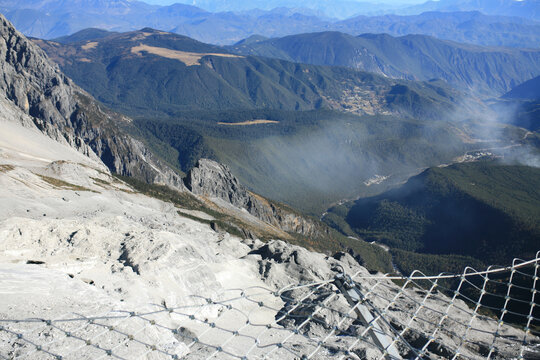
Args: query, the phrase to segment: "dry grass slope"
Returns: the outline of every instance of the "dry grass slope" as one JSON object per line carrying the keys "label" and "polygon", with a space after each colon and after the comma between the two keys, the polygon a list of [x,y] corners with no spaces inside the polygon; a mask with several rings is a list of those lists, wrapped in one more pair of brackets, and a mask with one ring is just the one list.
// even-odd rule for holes
{"label": "dry grass slope", "polygon": [[279,122],[280,121],[268,120],[264,120],[260,119],[262,120],[252,120],[248,121],[231,123],[225,122],[218,122],[219,125],[234,126],[247,126],[251,125],[268,124],[278,124]]}
{"label": "dry grass slope", "polygon": [[88,42],[88,43],[80,47],[84,50],[89,50],[94,49],[98,46],[98,42]]}
{"label": "dry grass slope", "polygon": [[244,58],[241,56],[229,54],[211,53],[197,53],[180,51],[146,45],[141,44],[141,45],[132,48],[131,53],[140,55],[144,52],[163,57],[178,60],[182,62],[187,66],[195,66],[200,65],[200,59],[205,56],[214,56],[230,58]]}
{"label": "dry grass slope", "polygon": [[72,184],[62,180],[51,177],[46,176],[39,174],[35,174],[37,175],[44,181],[48,183],[54,187],[58,189],[61,189],[77,191],[85,191],[94,192],[98,192],[78,185]]}
{"label": "dry grass slope", "polygon": [[0,166],[0,173],[3,173],[8,172],[14,170],[14,167],[12,165],[2,164]]}

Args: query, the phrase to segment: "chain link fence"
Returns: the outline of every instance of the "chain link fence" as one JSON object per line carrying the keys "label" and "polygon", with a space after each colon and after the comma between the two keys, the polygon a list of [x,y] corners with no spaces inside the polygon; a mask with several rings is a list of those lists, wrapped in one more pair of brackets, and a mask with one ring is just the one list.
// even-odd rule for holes
{"label": "chain link fence", "polygon": [[337,272],[335,278],[316,283],[291,285],[277,291],[260,287],[226,290],[210,298],[194,295],[182,300],[182,306],[169,307],[165,304],[150,304],[137,309],[115,309],[103,314],[69,314],[53,319],[42,318],[0,319],[0,359],[212,359],[536,359],[540,359],[539,253],[533,261],[516,260],[508,268],[490,267],[485,272],[467,268],[462,274],[427,276],[415,270],[409,277],[393,276],[369,276]]}

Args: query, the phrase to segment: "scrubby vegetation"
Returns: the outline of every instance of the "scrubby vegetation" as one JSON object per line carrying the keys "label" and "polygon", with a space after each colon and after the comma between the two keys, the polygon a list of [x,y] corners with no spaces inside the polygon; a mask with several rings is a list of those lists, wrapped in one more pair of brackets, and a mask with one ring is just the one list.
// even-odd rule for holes
{"label": "scrubby vegetation", "polygon": [[0,167],[0,172],[8,172],[14,170],[14,166],[6,164],[1,164]]}
{"label": "scrubby vegetation", "polygon": [[441,273],[458,274],[462,273],[466,267],[470,267],[479,271],[485,270],[486,266],[484,262],[470,256],[454,255],[445,255],[423,254],[397,249],[392,249],[391,252],[394,262],[400,271],[405,274],[410,274],[414,271],[417,270],[426,275],[437,275]]}
{"label": "scrubby vegetation", "polygon": [[49,184],[56,188],[77,191],[83,191],[96,192],[96,191],[89,189],[85,187],[69,183],[65,181],[51,177],[46,176],[39,174],[35,174],[38,176],[44,181]]}

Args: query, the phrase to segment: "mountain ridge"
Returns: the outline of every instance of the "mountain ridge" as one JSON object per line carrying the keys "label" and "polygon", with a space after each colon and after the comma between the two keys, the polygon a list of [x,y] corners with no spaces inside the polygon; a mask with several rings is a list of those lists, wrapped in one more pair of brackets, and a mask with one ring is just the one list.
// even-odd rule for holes
{"label": "mountain ridge", "polygon": [[504,95],[503,98],[507,99],[524,100],[540,100],[540,75],[534,78],[520,84]]}
{"label": "mountain ridge", "polygon": [[445,0],[433,1],[431,0],[424,3],[399,10],[398,12],[402,14],[412,14],[429,11],[478,11],[490,15],[495,15],[516,16],[536,20],[540,20],[540,2],[537,0],[522,0],[518,1],[514,0]]}
{"label": "mountain ridge", "polygon": [[501,98],[499,102],[492,105],[495,109],[503,107],[513,106],[516,120],[514,124],[536,132],[540,131],[540,77],[536,77],[517,86],[503,96]]}
{"label": "mountain ridge", "polygon": [[425,81],[435,78],[440,78],[455,86],[468,90],[475,90],[488,96],[498,96],[507,92],[515,86],[540,74],[540,50],[484,47],[441,40],[426,35],[407,35],[397,38],[386,34],[365,34],[354,37],[337,31],[294,35],[275,39],[262,40],[251,43],[228,47],[239,54],[274,57],[290,61],[319,65],[343,66],[376,73],[391,77]]}
{"label": "mountain ridge", "polygon": [[[176,111],[204,109],[221,110],[260,108],[291,110],[307,110],[329,108],[371,113],[378,111],[414,115],[422,112],[435,114],[440,107],[451,106],[453,97],[457,96],[450,87],[435,83],[419,83],[399,81],[363,72],[337,67],[326,67],[305,65],[274,59],[232,55],[229,50],[200,42],[185,36],[146,28],[139,31],[115,34],[92,41],[64,44],[48,41],[36,40],[71,78],[84,86],[107,105],[128,105],[133,107],[131,111],[156,108],[169,115]],[[410,91],[425,99],[419,107],[411,106],[403,97],[408,95],[399,91],[404,85],[405,92]],[[130,87],[117,83],[121,78],[130,83]],[[359,103],[348,103],[350,97],[359,98]],[[119,88],[130,89],[128,93],[119,92]],[[135,81],[133,76],[136,72],[139,78]],[[359,94],[371,94],[366,97]],[[189,82],[189,90],[185,88]]]}
{"label": "mountain ridge", "polygon": [[182,189],[183,185],[178,175],[151,155],[143,144],[128,136],[121,134],[119,128],[130,122],[127,117],[101,108],[90,95],[78,87],[59,70],[57,66],[52,64],[41,49],[21,35],[4,17],[0,15],[0,31],[2,43],[1,50],[6,61],[2,62],[3,76],[0,87],[6,93],[7,99],[12,101],[24,112],[33,117],[36,126],[54,139],[64,138],[74,147],[86,152],[85,147],[89,147],[98,155],[111,170],[120,174],[136,176],[150,182],[160,182]]}

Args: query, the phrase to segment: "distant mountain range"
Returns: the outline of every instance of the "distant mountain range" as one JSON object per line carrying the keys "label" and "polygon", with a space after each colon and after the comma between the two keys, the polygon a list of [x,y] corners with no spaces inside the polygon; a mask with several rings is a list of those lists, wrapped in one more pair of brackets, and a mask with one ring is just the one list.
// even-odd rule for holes
{"label": "distant mountain range", "polygon": [[[523,17],[489,16],[476,11],[466,12],[429,12],[418,15],[406,16],[389,15],[373,16],[358,16],[344,20],[328,19],[315,12],[302,9],[278,8],[270,10],[248,10],[241,12],[210,12],[194,6],[182,4],[166,6],[155,6],[136,1],[114,0],[86,0],[64,1],[31,0],[22,2],[15,0],[0,0],[0,10],[27,36],[49,39],[69,35],[86,28],[98,28],[110,31],[128,31],[149,27],[185,35],[207,43],[222,44],[232,44],[254,35],[277,37],[302,33],[327,31],[332,30],[357,35],[365,33],[388,33],[395,36],[411,34],[423,34],[454,41],[493,46],[540,47],[540,23]],[[351,10],[350,16],[358,14]]]}
{"label": "distant mountain range", "polygon": [[479,11],[485,14],[492,15],[517,16],[531,19],[540,20],[540,1],[536,0],[449,0],[427,1],[418,5],[396,4],[390,4],[383,2],[367,1],[335,0],[331,1],[323,0],[253,0],[249,1],[235,0],[180,0],[179,2],[196,6],[212,12],[235,11],[243,11],[255,9],[270,10],[280,7],[294,8],[300,11],[323,14],[328,17],[340,18],[342,19],[357,15],[376,15],[389,14],[416,15],[428,11],[442,11],[446,12],[463,11]]}
{"label": "distant mountain range", "polygon": [[409,7],[398,11],[401,14],[417,14],[428,11],[445,11],[449,12],[460,11],[479,11],[485,14],[492,15],[517,16],[536,20],[540,20],[540,0],[438,0],[436,1],[427,1],[426,3]]}
{"label": "distant mountain range", "polygon": [[259,9],[267,11],[279,8],[290,8],[297,12],[312,15],[317,15],[332,18],[347,18],[353,15],[366,14],[381,14],[379,13],[394,11],[398,9],[404,9],[408,6],[402,5],[395,5],[373,1],[335,0],[330,1],[326,0],[253,0],[249,1],[237,0],[181,0],[177,2],[193,5],[213,12],[221,12],[232,11],[239,12]]}
{"label": "distant mountain range", "polygon": [[422,35],[410,35],[398,37],[382,34],[378,35],[368,34],[357,36],[336,32],[322,32],[288,36],[274,39],[249,39],[229,48],[239,54],[272,57],[297,62],[320,65],[344,66],[396,78],[419,80],[442,79],[459,88],[473,91],[486,96],[499,96],[509,91],[515,86],[540,74],[540,50],[527,50],[508,48],[492,48],[461,44]]}
{"label": "distant mountain range", "polygon": [[442,39],[487,46],[504,46],[536,48],[540,46],[539,28],[540,22],[517,17],[493,16],[485,15],[477,11],[469,12],[427,12],[417,15],[403,16],[395,15],[373,16],[375,17],[360,16],[345,20],[333,25],[331,29],[355,35],[366,33],[387,33],[394,36],[401,36],[411,34],[420,34],[433,36]]}

